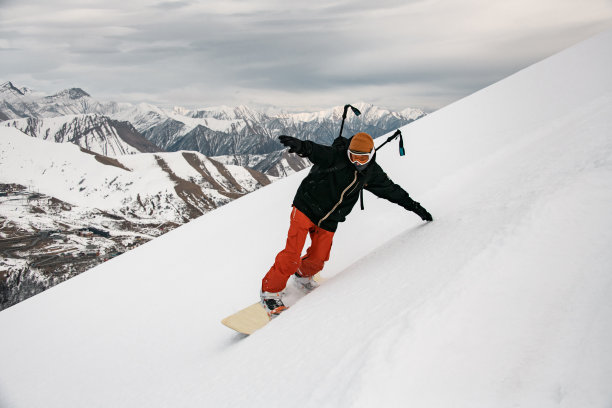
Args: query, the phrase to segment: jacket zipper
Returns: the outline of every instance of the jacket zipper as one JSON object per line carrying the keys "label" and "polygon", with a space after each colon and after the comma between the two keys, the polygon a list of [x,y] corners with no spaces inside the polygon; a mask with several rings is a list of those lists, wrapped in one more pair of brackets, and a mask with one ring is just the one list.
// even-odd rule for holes
{"label": "jacket zipper", "polygon": [[340,199],[328,213],[318,222],[317,226],[320,227],[322,222],[328,218],[336,209],[342,202],[345,194],[355,183],[357,181],[357,177],[358,173],[356,170],[355,173],[354,180],[343,190],[341,194]]}

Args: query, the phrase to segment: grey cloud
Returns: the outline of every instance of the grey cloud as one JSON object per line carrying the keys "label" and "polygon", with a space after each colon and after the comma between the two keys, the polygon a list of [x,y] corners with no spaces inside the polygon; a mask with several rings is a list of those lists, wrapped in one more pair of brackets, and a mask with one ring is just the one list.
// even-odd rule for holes
{"label": "grey cloud", "polygon": [[[438,16],[433,4],[424,0],[406,1],[315,1],[301,4],[275,0],[209,2],[164,1],[153,4],[142,1],[122,2],[112,0],[88,5],[100,8],[100,18],[93,12],[84,12],[85,19],[74,9],[86,7],[76,0],[61,0],[51,3],[35,0],[16,2],[1,0],[6,5],[0,13],[0,42],[4,62],[0,66],[0,78],[31,78],[39,83],[65,87],[78,85],[94,95],[98,92],[111,98],[115,94],[146,95],[169,104],[272,103],[293,104],[295,100],[332,104],[345,95],[369,101],[388,97],[401,104],[402,96],[415,105],[439,106],[472,92],[611,25],[612,10],[572,23],[571,15],[554,27],[532,28],[483,37],[476,34],[479,27],[465,29],[462,23],[447,32],[444,24],[455,23],[453,15]],[[19,12],[24,5],[37,6],[38,14],[28,16]],[[485,0],[468,0],[465,7],[480,7]],[[20,20],[8,19],[7,15],[27,16]],[[422,102],[412,100],[413,95],[420,97]],[[414,6],[420,14],[411,14]]]}
{"label": "grey cloud", "polygon": [[155,8],[167,10],[170,10],[182,8],[187,6],[192,3],[189,1],[165,1],[167,2],[162,2],[158,3],[153,6]]}

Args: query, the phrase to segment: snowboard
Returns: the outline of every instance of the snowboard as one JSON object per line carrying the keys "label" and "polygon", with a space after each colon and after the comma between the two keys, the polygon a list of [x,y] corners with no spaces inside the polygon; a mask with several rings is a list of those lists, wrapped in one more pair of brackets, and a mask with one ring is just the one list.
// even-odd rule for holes
{"label": "snowboard", "polygon": [[[262,304],[257,302],[225,318],[220,323],[242,334],[249,335],[267,325],[271,320]],[[296,287],[292,277],[288,283],[283,298],[283,302],[289,307],[306,294],[303,291]],[[314,278],[318,283],[322,283],[322,279],[318,273]]]}

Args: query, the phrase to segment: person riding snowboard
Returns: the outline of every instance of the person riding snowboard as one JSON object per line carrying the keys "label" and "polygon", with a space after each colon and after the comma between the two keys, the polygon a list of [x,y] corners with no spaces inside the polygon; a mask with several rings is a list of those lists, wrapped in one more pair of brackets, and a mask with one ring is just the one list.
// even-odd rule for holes
{"label": "person riding snowboard", "polygon": [[[373,139],[368,133],[359,132],[349,139],[339,136],[330,147],[284,135],[279,137],[280,142],[289,149],[289,153],[295,153],[302,157],[308,157],[313,164],[309,174],[301,183],[294,197],[286,246],[276,257],[273,265],[262,280],[260,296],[262,304],[271,318],[275,317],[287,308],[282,302],[282,293],[286,286],[288,279],[293,275],[297,285],[308,293],[319,285],[312,277],[323,269],[325,262],[329,260],[333,237],[339,223],[344,221],[365,189],[379,197],[386,199],[415,213],[425,221],[433,221],[431,214],[398,185],[393,183],[377,163]],[[311,239],[311,244],[303,258],[301,255],[308,234]]]}

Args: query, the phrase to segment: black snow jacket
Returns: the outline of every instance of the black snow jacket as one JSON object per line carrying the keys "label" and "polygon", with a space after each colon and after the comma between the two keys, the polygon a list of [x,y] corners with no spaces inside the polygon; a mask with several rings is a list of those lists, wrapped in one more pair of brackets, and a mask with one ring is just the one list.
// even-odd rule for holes
{"label": "black snow jacket", "polygon": [[325,146],[309,141],[303,141],[305,154],[314,165],[310,172],[300,185],[294,198],[293,205],[307,216],[311,221],[327,231],[335,232],[339,222],[343,222],[351,211],[359,198],[362,189],[369,191],[377,196],[388,200],[401,206],[410,211],[419,212],[422,208],[419,203],[411,199],[408,193],[398,185],[393,183],[382,169],[376,162],[376,153],[365,169],[358,171],[348,158],[347,150],[351,140],[343,137],[338,137],[331,146]]}

